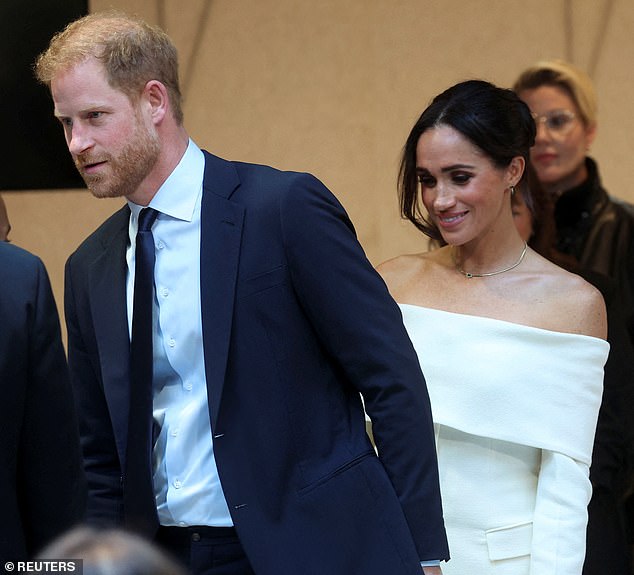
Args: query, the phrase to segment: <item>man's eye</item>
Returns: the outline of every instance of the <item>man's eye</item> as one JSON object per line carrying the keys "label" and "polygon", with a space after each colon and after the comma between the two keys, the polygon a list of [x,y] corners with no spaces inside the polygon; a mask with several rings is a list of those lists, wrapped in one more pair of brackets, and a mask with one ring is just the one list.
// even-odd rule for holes
{"label": "man's eye", "polygon": [[88,114],[88,118],[92,119],[96,119],[100,118],[103,114],[104,113],[97,111],[93,111],[95,112],[91,112]]}

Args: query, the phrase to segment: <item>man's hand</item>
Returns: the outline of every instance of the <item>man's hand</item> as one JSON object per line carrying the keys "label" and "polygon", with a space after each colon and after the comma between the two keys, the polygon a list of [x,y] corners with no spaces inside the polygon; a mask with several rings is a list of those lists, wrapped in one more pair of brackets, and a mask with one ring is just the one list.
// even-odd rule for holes
{"label": "man's hand", "polygon": [[440,567],[438,566],[434,566],[436,567],[422,567],[423,573],[426,575],[442,575],[442,572]]}

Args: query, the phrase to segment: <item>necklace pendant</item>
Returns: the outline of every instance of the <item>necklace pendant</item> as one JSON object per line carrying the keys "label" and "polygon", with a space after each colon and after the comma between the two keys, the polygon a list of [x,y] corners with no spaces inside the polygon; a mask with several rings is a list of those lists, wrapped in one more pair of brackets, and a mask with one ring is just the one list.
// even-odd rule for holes
{"label": "necklace pendant", "polygon": [[464,274],[467,279],[470,279],[474,277],[474,275],[472,273],[466,272]]}

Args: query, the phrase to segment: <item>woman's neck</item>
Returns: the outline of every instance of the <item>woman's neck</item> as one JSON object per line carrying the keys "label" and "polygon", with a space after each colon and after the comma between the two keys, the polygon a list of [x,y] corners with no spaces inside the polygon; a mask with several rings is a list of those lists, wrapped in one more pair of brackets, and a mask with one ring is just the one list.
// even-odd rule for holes
{"label": "woman's neck", "polygon": [[544,190],[553,197],[557,198],[567,191],[580,185],[588,179],[588,172],[585,160],[577,169],[565,177],[555,182],[546,182],[542,183]]}
{"label": "woman's neck", "polygon": [[457,271],[468,277],[474,277],[496,275],[509,271],[519,266],[524,258],[526,245],[514,228],[504,239],[495,241],[485,240],[471,242],[460,246],[450,246],[454,265]]}

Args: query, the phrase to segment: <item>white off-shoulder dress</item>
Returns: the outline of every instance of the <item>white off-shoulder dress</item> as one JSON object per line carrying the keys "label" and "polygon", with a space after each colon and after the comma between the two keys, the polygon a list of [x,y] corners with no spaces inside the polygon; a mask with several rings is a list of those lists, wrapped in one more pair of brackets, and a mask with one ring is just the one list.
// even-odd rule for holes
{"label": "white off-shoulder dress", "polygon": [[435,428],[444,513],[452,559],[442,567],[445,575],[581,575],[584,557],[587,508],[591,493],[588,475],[598,411],[602,394],[603,368],[610,347],[604,340],[582,335],[556,332],[493,319],[401,304],[404,321],[419,358],[429,391]]}

